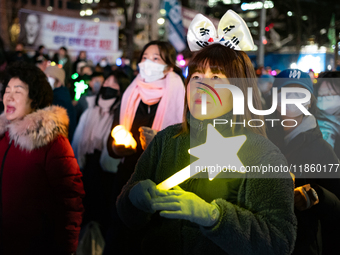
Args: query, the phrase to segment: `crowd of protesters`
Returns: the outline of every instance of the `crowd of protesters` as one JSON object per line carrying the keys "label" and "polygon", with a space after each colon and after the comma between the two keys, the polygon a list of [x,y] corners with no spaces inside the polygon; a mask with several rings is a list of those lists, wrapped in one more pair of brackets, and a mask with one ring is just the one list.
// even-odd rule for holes
{"label": "crowd of protesters", "polygon": [[[236,124],[251,119],[276,119],[283,122],[288,119],[297,125],[288,127],[280,125],[249,127],[215,126],[222,137],[246,136],[246,141],[237,154],[244,166],[274,165],[340,165],[340,72],[330,71],[322,73],[317,77],[297,69],[275,70],[275,76],[270,68],[255,70],[245,51],[254,44],[245,36],[238,50],[220,43],[214,43],[202,48],[197,48],[199,33],[195,34],[195,18],[189,28],[188,39],[189,47],[194,53],[188,64],[188,77],[184,79],[182,70],[176,65],[176,49],[168,42],[152,41],[145,45],[137,62],[139,69],[135,71],[128,65],[117,67],[104,58],[95,63],[88,59],[86,51],[80,51],[74,62],[64,46],[50,57],[44,45],[39,46],[31,59],[25,52],[23,44],[18,43],[13,52],[6,52],[0,38],[0,80],[2,102],[0,120],[0,254],[231,254],[336,254],[340,252],[340,178],[326,178],[284,173],[268,173],[261,177],[256,173],[220,173],[219,178],[210,181],[207,173],[201,173],[168,190],[157,189],[158,184],[193,162],[189,149],[204,144],[213,119],[232,119]],[[232,83],[247,97],[251,88],[254,109],[269,109],[275,100],[279,107],[269,116],[257,116],[247,108],[244,115],[233,115],[233,94],[228,90],[218,90],[219,104],[206,98],[208,113],[203,114],[201,108],[204,91],[220,81],[235,78]],[[282,115],[281,95],[284,88],[303,88],[310,92],[312,98],[302,105],[312,114],[306,115],[295,105],[287,106],[287,113]],[[120,127],[129,132],[135,144],[121,144],[113,131]],[[287,93],[289,99],[302,99],[301,93]],[[81,94],[77,90],[77,83],[87,85]]]}

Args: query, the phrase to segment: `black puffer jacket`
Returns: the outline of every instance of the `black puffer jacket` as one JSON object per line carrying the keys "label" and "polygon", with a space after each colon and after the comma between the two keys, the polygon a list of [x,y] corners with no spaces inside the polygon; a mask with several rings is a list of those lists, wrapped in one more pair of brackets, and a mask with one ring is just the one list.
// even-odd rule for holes
{"label": "black puffer jacket", "polygon": [[[282,139],[283,130],[271,130],[268,135],[271,140],[278,145],[288,162],[288,165],[296,166],[297,172],[295,172],[296,179],[295,182],[295,188],[309,183],[316,191],[320,200],[318,204],[309,209],[302,211],[294,210],[298,220],[298,227],[297,238],[293,254],[298,255],[303,255],[307,254],[314,255],[321,254],[338,254],[340,247],[338,240],[340,240],[340,199],[340,178],[325,178],[330,171],[335,172],[338,165],[338,177],[340,173],[339,161],[332,148],[323,138],[318,126],[314,128],[299,134],[286,145],[283,144]],[[323,174],[300,172],[300,167],[302,164],[302,169],[310,168],[312,164],[322,166],[322,171],[327,170]],[[335,232],[330,229],[338,229]]]}

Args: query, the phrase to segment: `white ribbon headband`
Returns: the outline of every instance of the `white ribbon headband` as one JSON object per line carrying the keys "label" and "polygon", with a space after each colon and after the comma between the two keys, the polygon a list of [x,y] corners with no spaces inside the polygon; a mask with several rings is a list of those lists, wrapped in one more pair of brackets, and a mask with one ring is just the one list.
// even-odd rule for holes
{"label": "white ribbon headband", "polygon": [[187,39],[189,47],[191,51],[197,51],[211,44],[219,43],[232,49],[237,50],[248,51],[253,49],[254,43],[250,32],[246,24],[242,18],[232,10],[228,10],[221,19],[219,23],[217,32],[212,22],[207,18],[201,14],[197,14],[191,23],[188,29]]}

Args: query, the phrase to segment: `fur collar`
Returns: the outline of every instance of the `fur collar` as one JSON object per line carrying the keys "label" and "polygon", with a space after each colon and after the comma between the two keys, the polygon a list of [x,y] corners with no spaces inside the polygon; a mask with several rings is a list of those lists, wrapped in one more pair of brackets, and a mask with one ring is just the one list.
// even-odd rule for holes
{"label": "fur collar", "polygon": [[6,118],[5,113],[0,115],[0,136],[3,136],[7,130],[10,140],[14,142],[14,144],[24,150],[31,151],[38,148],[46,145],[54,140],[57,136],[62,135],[66,137],[68,136],[68,131],[69,119],[67,114],[66,109],[58,106],[50,106],[43,109],[38,110],[32,113],[27,115],[21,120],[16,121],[11,124]]}

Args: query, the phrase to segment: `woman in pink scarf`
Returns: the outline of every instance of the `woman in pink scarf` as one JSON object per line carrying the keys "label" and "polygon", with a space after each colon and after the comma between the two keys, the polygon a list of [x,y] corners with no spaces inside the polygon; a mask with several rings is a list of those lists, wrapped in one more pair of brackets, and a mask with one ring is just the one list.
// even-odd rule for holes
{"label": "woman in pink scarf", "polygon": [[82,171],[84,187],[86,196],[83,201],[85,209],[82,226],[86,229],[89,222],[95,221],[100,224],[102,233],[105,234],[111,218],[110,211],[112,188],[119,161],[109,156],[106,149],[107,139],[111,129],[114,111],[118,108],[120,102],[121,96],[131,81],[123,71],[117,70],[111,72],[100,89],[98,95],[87,97],[89,107],[81,116],[72,141],[72,146],[75,156]]}
{"label": "woman in pink scarf", "polygon": [[[122,188],[128,180],[133,172],[138,159],[158,131],[162,130],[169,126],[182,122],[183,116],[185,91],[183,82],[181,78],[181,70],[176,65],[176,51],[169,42],[153,41],[144,46],[138,65],[140,72],[125,92],[122,97],[120,109],[115,112],[111,131],[117,124],[124,125],[126,129],[130,131],[137,143],[137,149],[127,148],[122,145],[116,146],[112,137],[109,137],[107,146],[110,157],[121,158],[121,162],[118,166],[118,171],[116,175],[114,189],[114,199],[118,196]],[[110,239],[111,243],[113,239],[117,241],[114,245],[117,251],[117,247],[123,244],[122,236],[118,226],[122,225],[114,207],[114,221],[115,237]]]}

